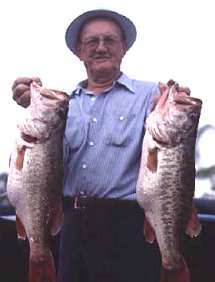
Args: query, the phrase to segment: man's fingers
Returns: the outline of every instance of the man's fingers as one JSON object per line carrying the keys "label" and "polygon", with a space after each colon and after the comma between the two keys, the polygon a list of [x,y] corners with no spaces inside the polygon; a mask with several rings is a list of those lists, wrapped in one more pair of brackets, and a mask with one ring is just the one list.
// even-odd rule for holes
{"label": "man's fingers", "polygon": [[23,92],[29,91],[29,87],[28,85],[21,83],[23,84],[17,84],[16,87],[13,88],[13,99],[16,100],[22,95],[25,93]]}
{"label": "man's fingers", "polygon": [[22,95],[21,95],[15,99],[18,105],[19,105],[25,108],[29,106],[30,104],[30,99],[31,101],[30,94],[30,90],[25,91]]}
{"label": "man's fingers", "polygon": [[30,77],[32,78],[26,77],[18,77],[14,82],[12,86],[12,94],[13,98],[17,103],[18,104],[24,107],[28,107],[30,103],[30,85],[33,81],[42,86],[42,82],[41,82],[40,78],[36,77]]}
{"label": "man's fingers", "polygon": [[42,86],[42,82],[40,78],[38,77],[34,77],[33,76],[32,81],[34,81],[40,85],[41,86]]}
{"label": "man's fingers", "polygon": [[170,87],[174,85],[178,85],[178,83],[175,83],[177,82],[172,79],[171,79],[167,82],[167,86]]}
{"label": "man's fingers", "polygon": [[13,92],[14,90],[17,86],[18,85],[26,84],[27,85],[31,85],[29,84],[33,81],[32,80],[31,78],[24,77],[21,77],[17,78],[13,83],[12,88]]}
{"label": "man's fingers", "polygon": [[190,95],[191,91],[188,87],[180,86],[177,82],[172,79],[171,79],[167,82],[167,86],[170,87],[174,85],[176,91],[178,92],[182,92],[188,94],[186,95]]}
{"label": "man's fingers", "polygon": [[29,86],[31,86],[29,85],[33,82],[31,81],[34,81],[40,85],[41,87],[42,85],[42,80],[41,82],[40,78],[36,77],[30,77],[32,78],[26,77],[21,77],[17,78],[13,83],[12,88],[13,91],[17,86],[17,85],[21,84],[25,84]]}

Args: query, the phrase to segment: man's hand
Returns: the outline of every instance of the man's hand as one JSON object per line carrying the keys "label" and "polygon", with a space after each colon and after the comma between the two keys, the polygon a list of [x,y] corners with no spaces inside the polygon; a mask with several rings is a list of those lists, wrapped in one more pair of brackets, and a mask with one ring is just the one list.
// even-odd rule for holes
{"label": "man's hand", "polygon": [[191,91],[190,90],[188,87],[181,86],[176,82],[173,80],[169,80],[167,84],[170,88],[172,85],[175,85],[175,88],[178,93],[180,92],[180,93],[182,92],[190,96]]}
{"label": "man's hand", "polygon": [[30,84],[34,81],[40,85],[42,86],[42,82],[41,82],[40,78],[36,77],[30,78],[24,77],[20,77],[15,80],[12,86],[12,90],[13,98],[16,102],[18,104],[21,106],[26,108],[27,107],[30,105]]}

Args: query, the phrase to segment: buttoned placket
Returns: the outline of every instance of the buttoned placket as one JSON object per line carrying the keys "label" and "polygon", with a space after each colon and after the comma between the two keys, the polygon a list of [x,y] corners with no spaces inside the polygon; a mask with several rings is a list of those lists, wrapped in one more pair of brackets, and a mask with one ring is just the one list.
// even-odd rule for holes
{"label": "buttoned placket", "polygon": [[96,115],[97,111],[92,109],[94,108],[97,101],[97,97],[90,94],[84,93],[81,105],[82,112],[86,119],[86,122],[89,122],[89,126],[88,131],[86,143],[86,156],[85,160],[81,163],[81,175],[82,181],[84,184],[82,187],[82,192],[86,194],[87,194],[87,180],[86,176],[90,168],[89,166],[90,159],[89,162],[87,158],[88,154],[88,150],[94,149],[92,148],[96,146],[95,135],[96,137],[96,129],[95,127],[97,126],[98,118]]}

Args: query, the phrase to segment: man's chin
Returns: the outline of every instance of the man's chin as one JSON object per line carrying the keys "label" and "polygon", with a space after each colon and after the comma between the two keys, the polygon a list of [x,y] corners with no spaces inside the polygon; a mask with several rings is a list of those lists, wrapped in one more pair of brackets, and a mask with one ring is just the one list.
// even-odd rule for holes
{"label": "man's chin", "polygon": [[106,70],[104,69],[108,70],[112,70],[116,68],[115,63],[114,63],[111,61],[107,59],[97,59],[99,60],[95,60],[92,65],[92,68],[96,70],[100,70],[101,71],[102,69]]}
{"label": "man's chin", "polygon": [[113,63],[108,60],[109,59],[102,58],[104,59],[100,58],[102,59],[97,59],[93,62],[93,66],[98,67],[102,66],[106,67],[104,66],[108,67],[109,65],[109,68],[112,64]]}
{"label": "man's chin", "polygon": [[103,80],[101,81],[108,79],[114,75],[117,71],[116,66],[111,64],[108,65],[102,64],[98,65],[95,66],[95,67],[91,69],[91,74],[94,78],[95,82],[97,80]]}

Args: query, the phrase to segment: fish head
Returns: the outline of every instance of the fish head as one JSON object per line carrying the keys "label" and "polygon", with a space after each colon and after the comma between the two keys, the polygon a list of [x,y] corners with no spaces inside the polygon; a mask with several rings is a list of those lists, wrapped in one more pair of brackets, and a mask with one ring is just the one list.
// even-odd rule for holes
{"label": "fish head", "polygon": [[64,92],[56,90],[48,89],[42,87],[35,82],[32,82],[30,88],[31,102],[29,107],[27,108],[28,112],[26,115],[25,122],[18,126],[22,134],[36,138],[38,142],[39,142],[48,138],[55,132],[60,129],[65,125],[69,102],[69,95]]}
{"label": "fish head", "polygon": [[175,145],[192,136],[196,136],[197,129],[202,106],[202,102],[200,99],[196,98],[190,96],[189,93],[177,91],[176,85],[166,86],[167,87],[162,88],[161,95],[156,101],[152,111],[147,120],[147,128],[154,140],[162,144],[165,144],[170,146]]}
{"label": "fish head", "polygon": [[63,119],[64,119],[67,113],[68,108],[69,96],[65,92],[57,90],[47,89],[40,86],[36,83],[34,81],[31,85],[31,110],[32,116],[39,117],[42,121],[50,123],[50,126],[54,126]]}

